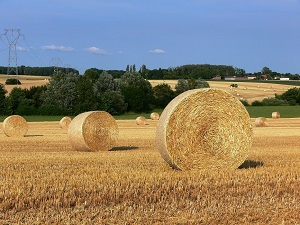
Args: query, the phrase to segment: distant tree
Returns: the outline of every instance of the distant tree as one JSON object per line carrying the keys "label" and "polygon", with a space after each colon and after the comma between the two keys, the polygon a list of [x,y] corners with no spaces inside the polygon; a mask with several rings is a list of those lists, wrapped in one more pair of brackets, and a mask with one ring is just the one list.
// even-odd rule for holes
{"label": "distant tree", "polygon": [[97,99],[94,93],[93,88],[93,83],[92,79],[86,76],[79,76],[78,80],[76,82],[75,90],[76,95],[75,97],[74,114],[79,114],[86,111],[90,111],[97,110],[98,104]]}
{"label": "distant tree", "polygon": [[263,67],[263,69],[261,71],[262,74],[271,75],[272,74],[272,70],[271,70],[267,67]]}
{"label": "distant tree", "polygon": [[1,108],[3,101],[4,103],[5,97],[6,99],[7,90],[6,90],[4,85],[0,83],[0,106]]}
{"label": "distant tree", "polygon": [[155,107],[160,108],[165,108],[171,100],[175,97],[175,93],[174,92],[169,84],[164,83],[162,84],[156,85],[153,89],[154,103],[153,103]]}
{"label": "distant tree", "polygon": [[15,109],[15,114],[22,115],[36,115],[37,113],[37,109],[34,105],[34,101],[31,99],[29,99],[25,98],[21,100],[16,110]]}
{"label": "distant tree", "polygon": [[121,85],[122,93],[125,97],[125,101],[128,105],[128,110],[130,111],[141,112],[145,112],[150,110],[150,105],[153,100],[153,94],[152,87],[149,81],[145,80],[139,73],[135,72],[126,72],[121,78]]}
{"label": "distant tree", "polygon": [[284,94],[278,95],[276,93],[275,98],[283,100],[285,100],[291,105],[293,105],[300,104],[300,88],[299,88],[293,87],[295,88],[292,88],[283,93]]}
{"label": "distant tree", "polygon": [[127,103],[125,102],[125,98],[120,91],[110,91],[110,90],[101,94],[100,98],[100,102],[99,109],[108,112],[113,115],[124,114],[127,109]]}
{"label": "distant tree", "polygon": [[47,90],[47,86],[45,85],[41,85],[43,86],[33,86],[28,89],[24,89],[26,99],[29,99],[33,101],[33,104],[36,109],[37,109],[42,105],[44,101],[42,97],[43,92]]}
{"label": "distant tree", "polygon": [[99,78],[100,74],[104,71],[102,70],[100,70],[95,68],[89,68],[91,69],[87,69],[84,74],[84,76],[85,76],[91,79],[91,80],[95,80]]}
{"label": "distant tree", "polygon": [[183,79],[179,79],[176,85],[175,86],[175,91],[176,89],[175,93],[178,95],[190,89],[189,86],[189,84],[187,80]]}
{"label": "distant tree", "polygon": [[93,89],[96,96],[98,97],[103,93],[107,91],[113,91],[115,87],[114,83],[114,79],[112,75],[109,74],[105,71],[101,73],[98,78],[93,85]]}
{"label": "distant tree", "polygon": [[7,91],[2,83],[1,85],[0,83],[0,115],[4,115],[6,112],[7,111],[6,106],[6,95]]}
{"label": "distant tree", "polygon": [[76,80],[77,82],[79,76],[77,75],[71,74],[67,75],[61,74],[56,74],[51,80],[48,85],[46,90],[43,95],[44,99],[44,104],[57,107],[60,111],[65,113],[66,114],[70,114],[74,113],[74,109],[77,92],[76,94]]}
{"label": "distant tree", "polygon": [[200,78],[198,78],[195,83],[194,89],[206,88],[210,88],[210,86],[208,82]]}
{"label": "distant tree", "polygon": [[240,68],[235,67],[234,70],[236,76],[240,77],[244,77],[246,74],[245,70]]}
{"label": "distant tree", "polygon": [[14,87],[11,91],[8,97],[7,98],[8,109],[11,115],[12,114],[16,114],[16,112],[18,108],[21,104],[21,102],[25,100],[25,91],[22,89],[18,87]]}

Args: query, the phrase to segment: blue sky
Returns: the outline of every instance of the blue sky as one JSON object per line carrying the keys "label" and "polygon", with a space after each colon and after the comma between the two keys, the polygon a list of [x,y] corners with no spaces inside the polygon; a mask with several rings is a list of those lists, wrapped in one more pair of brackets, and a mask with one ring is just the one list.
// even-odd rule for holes
{"label": "blue sky", "polygon": [[5,35],[5,29],[19,29],[22,36],[18,39],[17,50],[18,65],[35,66],[52,66],[58,58],[61,67],[69,66],[78,69],[82,74],[87,69],[94,67],[100,69],[125,69],[127,65],[136,64],[136,69],[144,64],[150,69],[166,68],[179,66],[187,64],[205,64],[230,65],[244,69],[248,72],[259,72],[265,65],[275,72],[300,74],[300,0],[150,0],[19,0],[0,0],[0,31],[1,35],[0,46],[0,66],[8,66],[8,42]]}

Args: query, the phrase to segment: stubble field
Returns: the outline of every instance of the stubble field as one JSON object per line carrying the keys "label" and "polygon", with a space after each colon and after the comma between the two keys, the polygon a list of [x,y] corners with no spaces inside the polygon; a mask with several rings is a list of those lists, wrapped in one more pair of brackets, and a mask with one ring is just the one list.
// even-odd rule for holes
{"label": "stubble field", "polygon": [[229,171],[190,172],[173,170],[164,162],[156,148],[155,143],[157,121],[148,120],[148,124],[144,126],[137,126],[134,120],[117,120],[120,133],[118,146],[107,152],[80,152],[73,150],[69,142],[67,132],[59,127],[58,122],[30,122],[27,136],[20,138],[6,137],[1,129],[0,134],[0,224],[300,224],[300,118],[286,119],[267,119],[267,127],[254,127],[254,140],[250,155],[240,169]]}

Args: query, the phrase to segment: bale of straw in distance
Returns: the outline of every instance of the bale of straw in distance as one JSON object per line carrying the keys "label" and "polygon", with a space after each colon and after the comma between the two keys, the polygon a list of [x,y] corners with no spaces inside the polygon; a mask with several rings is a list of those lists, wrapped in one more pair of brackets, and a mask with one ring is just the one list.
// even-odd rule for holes
{"label": "bale of straw in distance", "polygon": [[253,133],[249,114],[241,102],[232,95],[227,92],[217,89],[203,88],[205,89],[196,89],[187,91],[181,94],[171,101],[164,110],[158,122],[156,137],[156,144],[159,151],[167,163],[173,168],[183,170],[230,169],[236,168],[242,164],[249,154],[252,143],[252,137]]}
{"label": "bale of straw in distance", "polygon": [[145,125],[146,123],[146,118],[144,116],[140,116],[136,118],[136,124],[139,125]]}
{"label": "bale of straw in distance", "polygon": [[266,122],[266,118],[264,117],[257,117],[255,120],[255,126],[258,127],[266,127],[267,126]]}
{"label": "bale of straw in distance", "polygon": [[118,127],[116,122],[114,118],[108,113],[104,111],[88,111],[90,112],[85,112],[78,115],[73,119],[69,125],[68,132],[68,136],[71,144],[73,148],[79,151],[107,151],[113,148],[117,144],[118,138]]}
{"label": "bale of straw in distance", "polygon": [[64,117],[59,121],[59,125],[62,129],[67,130],[69,126],[70,122],[71,124],[72,119],[70,117],[66,116]]}
{"label": "bale of straw in distance", "polygon": [[13,115],[8,117],[3,121],[3,130],[5,135],[9,137],[18,137],[25,136],[28,131],[28,126],[27,121],[21,116],[17,115]]}
{"label": "bale of straw in distance", "polygon": [[278,112],[272,112],[272,117],[273,119],[277,119],[280,118],[280,113]]}
{"label": "bale of straw in distance", "polygon": [[156,112],[152,112],[150,115],[150,118],[153,120],[159,120],[160,115]]}

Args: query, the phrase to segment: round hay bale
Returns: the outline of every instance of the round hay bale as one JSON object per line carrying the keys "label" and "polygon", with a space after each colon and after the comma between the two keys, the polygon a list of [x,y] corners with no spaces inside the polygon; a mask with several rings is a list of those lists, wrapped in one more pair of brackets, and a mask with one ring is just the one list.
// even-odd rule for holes
{"label": "round hay bale", "polygon": [[153,120],[159,120],[160,115],[156,112],[152,112],[150,115],[150,118]]}
{"label": "round hay bale", "polygon": [[280,118],[280,113],[278,112],[272,112],[272,117],[273,119],[277,119]]}
{"label": "round hay bale", "polygon": [[241,102],[228,92],[217,89],[203,88],[205,89],[196,89],[187,91],[174,98],[167,106],[161,115],[158,125],[156,135],[156,143],[159,151],[166,162],[173,168],[183,170],[221,169],[232,169],[236,168],[242,164],[249,154],[252,143],[252,137],[253,133],[249,114]]}
{"label": "round hay bale", "polygon": [[104,111],[88,111],[90,112],[85,112],[78,115],[73,119],[69,125],[68,132],[69,139],[73,148],[79,151],[108,151],[117,144],[118,136],[118,127],[116,122],[114,118],[108,113]]}
{"label": "round hay bale", "polygon": [[66,116],[64,117],[59,121],[59,125],[62,129],[67,130],[69,126],[70,122],[71,124],[72,119],[70,117]]}
{"label": "round hay bale", "polygon": [[266,127],[267,126],[266,123],[266,118],[264,117],[257,117],[255,120],[255,126],[258,127]]}
{"label": "round hay bale", "polygon": [[28,126],[27,121],[21,116],[17,115],[13,115],[8,117],[3,121],[3,130],[5,135],[9,137],[18,137],[25,136],[28,131]]}
{"label": "round hay bale", "polygon": [[136,118],[136,124],[139,125],[145,125],[146,123],[146,118],[144,116],[140,116]]}

